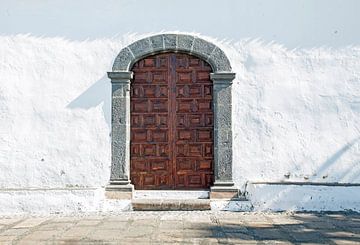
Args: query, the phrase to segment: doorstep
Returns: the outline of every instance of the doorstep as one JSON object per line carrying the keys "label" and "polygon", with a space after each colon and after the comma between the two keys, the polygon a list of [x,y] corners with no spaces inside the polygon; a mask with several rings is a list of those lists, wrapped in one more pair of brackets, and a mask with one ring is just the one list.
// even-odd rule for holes
{"label": "doorstep", "polygon": [[188,199],[209,199],[210,197],[209,191],[205,190],[153,190],[134,190],[133,195],[133,199]]}
{"label": "doorstep", "polygon": [[133,192],[132,207],[134,211],[188,211],[195,210],[193,211],[209,210],[211,209],[209,196],[210,197],[209,191],[203,190],[141,190],[136,190]]}
{"label": "doorstep", "polygon": [[161,190],[135,190],[133,193],[133,198],[131,201],[132,210],[137,211],[204,211],[208,210],[219,211],[252,211],[252,205],[250,201],[244,198],[218,199],[210,198],[210,194],[209,191],[203,190],[197,191]]}
{"label": "doorstep", "polygon": [[211,210],[210,201],[209,199],[188,199],[190,200],[182,199],[132,199],[132,207],[134,211],[200,211]]}

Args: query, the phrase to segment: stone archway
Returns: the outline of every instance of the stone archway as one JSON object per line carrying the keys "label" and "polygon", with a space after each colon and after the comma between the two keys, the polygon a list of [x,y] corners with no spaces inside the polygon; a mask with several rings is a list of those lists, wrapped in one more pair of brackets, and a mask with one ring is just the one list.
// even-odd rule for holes
{"label": "stone archway", "polygon": [[112,84],[112,141],[111,139],[112,153],[111,172],[110,181],[106,189],[106,194],[108,198],[112,198],[127,199],[132,197],[133,186],[130,179],[130,85],[133,75],[130,69],[134,63],[143,58],[150,55],[165,52],[180,52],[189,54],[200,58],[209,63],[213,71],[209,77],[213,82],[214,133],[214,174],[215,180],[214,184],[211,188],[211,197],[218,198],[224,197],[227,198],[235,196],[237,192],[232,179],[232,100],[231,84],[236,75],[231,70],[230,62],[223,51],[214,44],[195,36],[182,34],[160,34],[139,40],[122,49],[116,58],[111,72],[107,72]]}

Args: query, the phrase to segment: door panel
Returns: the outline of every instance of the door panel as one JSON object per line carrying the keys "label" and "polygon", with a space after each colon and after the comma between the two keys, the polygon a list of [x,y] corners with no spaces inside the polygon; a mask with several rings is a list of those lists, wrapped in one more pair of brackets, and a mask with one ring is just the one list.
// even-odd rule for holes
{"label": "door panel", "polygon": [[205,62],[195,57],[189,55],[176,53],[167,53],[148,57],[137,62],[133,67],[134,77],[131,87],[131,179],[136,189],[208,189],[213,181],[213,119],[212,96],[212,85],[210,78],[211,67]]}

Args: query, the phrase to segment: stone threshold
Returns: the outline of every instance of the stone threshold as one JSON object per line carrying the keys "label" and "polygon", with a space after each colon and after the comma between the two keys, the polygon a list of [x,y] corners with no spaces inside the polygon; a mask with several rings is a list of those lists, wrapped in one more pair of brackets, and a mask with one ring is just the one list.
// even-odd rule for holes
{"label": "stone threshold", "polygon": [[170,199],[181,199],[179,200],[186,199],[186,200],[193,199],[209,199],[210,195],[209,191],[205,190],[134,190],[133,193],[133,199],[165,199],[163,200]]}
{"label": "stone threshold", "polygon": [[133,211],[192,211],[211,210],[210,201],[210,196],[209,191],[203,190],[133,190],[133,197],[131,202]]}
{"label": "stone threshold", "polygon": [[131,204],[132,210],[137,211],[205,211],[209,210],[216,211],[228,211],[237,212],[252,211],[253,207],[250,201],[246,200],[223,200],[219,199],[215,200],[205,199],[151,199],[132,199]]}
{"label": "stone threshold", "polygon": [[206,190],[134,190],[131,202],[132,210],[137,211],[204,211],[208,210],[219,211],[233,211],[237,212],[242,211],[252,211],[252,205],[250,201],[243,197],[239,197],[230,199],[218,199],[210,198],[210,192]]}
{"label": "stone threshold", "polygon": [[135,211],[200,211],[211,210],[210,199],[188,199],[190,200],[182,199],[133,199],[131,203],[132,203],[132,209]]}

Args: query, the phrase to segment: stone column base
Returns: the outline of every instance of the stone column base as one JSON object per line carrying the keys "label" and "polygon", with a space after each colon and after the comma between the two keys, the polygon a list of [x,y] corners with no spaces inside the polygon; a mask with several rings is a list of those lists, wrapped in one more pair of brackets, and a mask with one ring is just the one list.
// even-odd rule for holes
{"label": "stone column base", "polygon": [[106,186],[105,190],[105,194],[106,198],[111,199],[132,199],[133,194],[134,186],[128,182],[118,182],[114,183],[110,182],[108,186]]}
{"label": "stone column base", "polygon": [[238,189],[235,187],[233,182],[215,182],[213,186],[210,188],[210,199],[229,199],[227,200],[234,199],[238,199]]}

